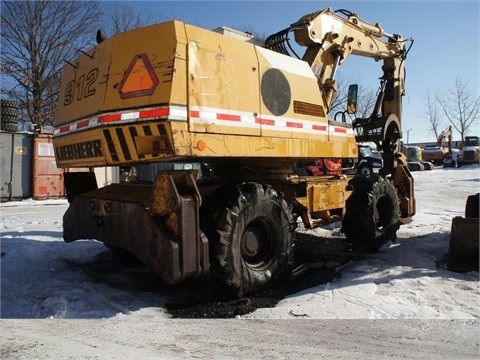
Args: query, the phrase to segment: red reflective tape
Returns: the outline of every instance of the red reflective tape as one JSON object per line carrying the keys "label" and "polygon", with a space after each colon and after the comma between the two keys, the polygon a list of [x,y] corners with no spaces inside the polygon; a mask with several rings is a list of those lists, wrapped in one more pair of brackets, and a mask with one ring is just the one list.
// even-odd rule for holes
{"label": "red reflective tape", "polygon": [[191,110],[190,113],[190,117],[199,118],[200,114],[200,112],[196,110]]}
{"label": "red reflective tape", "polygon": [[241,117],[238,115],[225,114],[217,113],[217,120],[237,121],[241,121]]}
{"label": "red reflective tape", "polygon": [[89,120],[84,120],[77,123],[77,128],[79,128],[88,127],[89,125]]}
{"label": "red reflective tape", "polygon": [[275,121],[270,119],[267,119],[257,118],[256,117],[255,122],[262,125],[269,125],[273,126],[275,125]]}
{"label": "red reflective tape", "polygon": [[68,124],[67,126],[61,127],[59,130],[60,133],[64,133],[70,131],[70,127]]}
{"label": "red reflective tape", "polygon": [[345,133],[347,133],[347,129],[345,128],[341,128],[335,127],[334,130],[334,132]]}
{"label": "red reflective tape", "polygon": [[287,127],[298,128],[303,128],[303,124],[295,122],[291,122],[287,121],[286,124]]}
{"label": "red reflective tape", "polygon": [[327,130],[327,126],[325,125],[312,125],[312,129],[315,130],[325,131]]}
{"label": "red reflective tape", "polygon": [[139,116],[139,118],[146,118],[155,117],[168,116],[169,114],[169,108],[158,108],[160,109],[156,109],[150,110],[140,111]]}
{"label": "red reflective tape", "polygon": [[99,116],[98,120],[99,122],[100,123],[113,122],[121,120],[121,114],[113,114],[109,115]]}

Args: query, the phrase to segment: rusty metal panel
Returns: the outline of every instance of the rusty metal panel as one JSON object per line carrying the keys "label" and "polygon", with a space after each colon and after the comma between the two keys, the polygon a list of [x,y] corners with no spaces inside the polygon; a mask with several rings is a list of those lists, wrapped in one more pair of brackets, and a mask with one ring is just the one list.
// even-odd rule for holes
{"label": "rusty metal panel", "polygon": [[315,212],[328,210],[341,209],[345,208],[345,203],[352,191],[352,190],[348,185],[348,177],[341,180],[332,181],[327,184],[314,184],[312,185],[310,194],[312,195],[310,202],[311,207],[309,212]]}
{"label": "rusty metal panel", "polygon": [[407,166],[398,166],[393,177],[393,183],[398,192],[398,195],[400,204],[401,218],[400,220],[402,224],[407,224],[411,222],[413,216],[416,212],[416,200],[414,196],[414,180]]}
{"label": "rusty metal panel", "polygon": [[180,246],[179,246],[182,269],[184,276],[193,275],[197,274],[200,268],[202,270],[202,252],[204,252],[203,244],[199,235],[199,198],[196,196],[181,196],[182,205],[178,215],[179,221],[180,235],[179,233]]}
{"label": "rusty metal panel", "polygon": [[[149,267],[165,282],[172,283],[180,281],[188,277],[198,276],[207,273],[209,268],[207,239],[200,233],[199,224],[200,196],[193,180],[195,172],[179,172],[179,174],[166,173],[158,177],[155,185],[137,184],[113,184],[103,188],[92,190],[74,198],[63,218],[64,230],[64,241],[70,242],[80,239],[96,239],[105,243],[106,245],[128,250]],[[167,202],[172,193],[178,202],[172,208],[165,206],[158,208],[159,212],[153,211],[153,203]],[[153,197],[157,197],[154,202]]]}
{"label": "rusty metal panel", "polygon": [[64,170],[57,167],[55,160],[51,135],[43,134],[39,134],[34,137],[33,152],[33,198],[37,200],[41,199],[56,198],[64,197],[65,193],[64,191],[63,176]]}
{"label": "rusty metal panel", "polygon": [[0,151],[0,157],[1,165],[0,188],[2,201],[9,200],[27,198],[31,196],[31,178],[32,170],[31,166],[32,152],[33,135],[28,133],[21,133],[1,132]]}
{"label": "rusty metal panel", "polygon": [[52,134],[38,134],[34,136],[33,145],[33,162],[32,166],[33,178],[33,192],[32,197],[36,200],[65,197],[64,176],[62,175],[66,172],[79,172],[88,171],[88,168],[66,168],[64,169],[57,167],[52,140]]}

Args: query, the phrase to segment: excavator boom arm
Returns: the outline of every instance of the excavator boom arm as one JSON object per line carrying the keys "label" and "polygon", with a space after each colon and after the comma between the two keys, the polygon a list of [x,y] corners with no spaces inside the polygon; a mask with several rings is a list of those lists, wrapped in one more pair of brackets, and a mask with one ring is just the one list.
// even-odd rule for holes
{"label": "excavator boom arm", "polygon": [[318,80],[327,108],[330,109],[336,91],[335,76],[338,69],[350,55],[355,55],[372,58],[376,61],[384,60],[384,76],[389,76],[395,80],[395,103],[391,105],[384,104],[385,112],[395,114],[400,120],[401,112],[401,97],[404,93],[404,75],[403,62],[407,52],[404,41],[400,35],[391,35],[386,33],[378,23],[371,24],[360,19],[357,15],[345,10],[332,11],[328,8],[314,13],[306,15],[290,26],[299,45],[308,47],[302,59],[309,63]]}

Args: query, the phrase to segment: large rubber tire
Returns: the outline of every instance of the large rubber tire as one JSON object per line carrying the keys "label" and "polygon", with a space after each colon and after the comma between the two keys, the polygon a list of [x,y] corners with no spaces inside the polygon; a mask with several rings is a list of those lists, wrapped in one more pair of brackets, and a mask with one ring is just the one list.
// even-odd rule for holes
{"label": "large rubber tire", "polygon": [[1,99],[0,102],[1,108],[11,108],[18,109],[18,105],[16,101],[12,100]]}
{"label": "large rubber tire", "polygon": [[18,126],[17,124],[5,123],[2,122],[1,125],[1,130],[11,132],[17,132],[18,130]]}
{"label": "large rubber tire", "polygon": [[2,108],[1,111],[1,118],[2,122],[11,123],[17,122],[18,120],[18,110],[13,108]]}
{"label": "large rubber tire", "polygon": [[396,189],[390,181],[376,175],[369,176],[356,176],[348,183],[353,186],[354,190],[352,194],[346,202],[346,213],[342,223],[342,232],[346,235],[346,239],[352,244],[352,250],[360,252],[374,252],[387,242],[396,240],[396,233],[399,227],[400,210],[398,197]]}
{"label": "large rubber tire", "polygon": [[360,174],[368,176],[369,175],[373,174],[373,171],[369,166],[365,165],[361,165],[363,166],[359,167],[358,172]]}
{"label": "large rubber tire", "polygon": [[269,287],[273,285],[285,277],[289,268],[291,260],[293,235],[296,224],[293,220],[291,209],[281,195],[269,186],[252,183],[244,183],[239,185],[221,188],[205,200],[201,210],[201,227],[208,239],[210,252],[210,277],[221,291],[237,297],[243,297]]}
{"label": "large rubber tire", "polygon": [[11,124],[18,125],[18,106],[16,102],[12,100],[1,99],[1,125],[2,123],[1,129],[8,131],[15,131],[12,126],[8,126]]}

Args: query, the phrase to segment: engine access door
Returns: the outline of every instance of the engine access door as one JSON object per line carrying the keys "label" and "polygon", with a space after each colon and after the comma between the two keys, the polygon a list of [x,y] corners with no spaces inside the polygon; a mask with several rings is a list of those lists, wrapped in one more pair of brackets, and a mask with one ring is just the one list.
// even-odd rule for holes
{"label": "engine access door", "polygon": [[186,24],[186,30],[188,41],[188,87],[189,129],[192,132],[212,133],[242,135],[260,135],[260,124],[256,122],[256,117],[259,112],[259,85],[258,64],[254,45],[246,42],[192,26]]}

